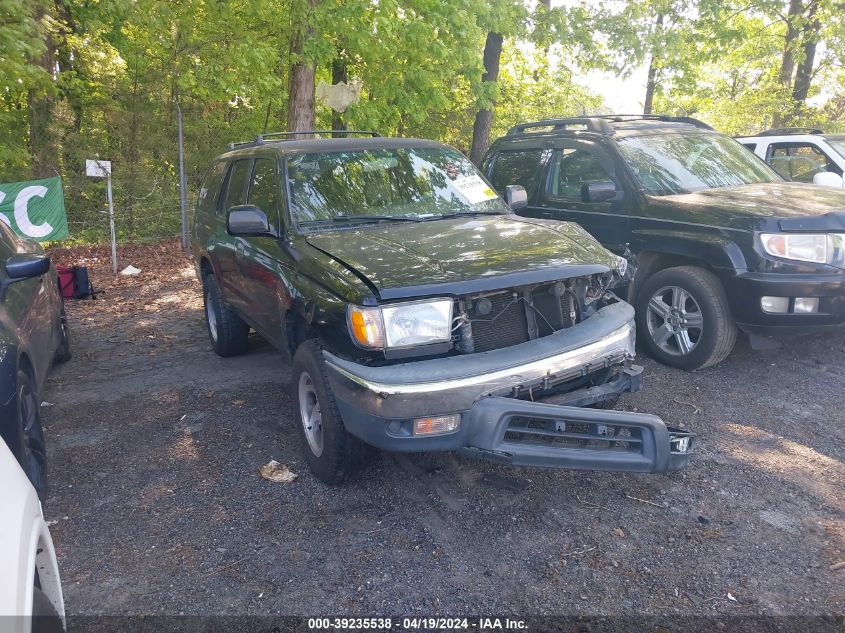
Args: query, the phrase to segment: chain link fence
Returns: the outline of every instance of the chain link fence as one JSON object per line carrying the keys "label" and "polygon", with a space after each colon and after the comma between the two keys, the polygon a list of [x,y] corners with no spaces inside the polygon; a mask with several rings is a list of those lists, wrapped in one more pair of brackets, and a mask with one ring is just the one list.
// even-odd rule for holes
{"label": "chain link fence", "polygon": [[[63,138],[61,168],[70,237],[67,245],[78,243],[104,243],[110,241],[106,179],[86,177],[84,160],[96,158],[111,161],[115,225],[117,243],[140,243],[181,237],[181,225],[177,126],[175,110],[146,114],[141,120],[123,115],[110,120],[92,137],[70,134]],[[225,151],[229,142],[253,138],[262,131],[264,122],[252,112],[223,116],[186,109],[184,116],[184,154],[187,208],[190,215],[206,170],[213,158]]]}

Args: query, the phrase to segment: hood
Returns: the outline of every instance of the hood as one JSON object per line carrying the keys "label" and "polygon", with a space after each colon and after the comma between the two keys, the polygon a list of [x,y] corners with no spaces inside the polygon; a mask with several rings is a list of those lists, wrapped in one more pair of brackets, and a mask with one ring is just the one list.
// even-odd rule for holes
{"label": "hood", "polygon": [[489,217],[480,216],[409,223],[376,224],[307,235],[307,242],[344,265],[372,286],[382,300],[438,294],[456,295],[511,287],[608,271],[615,264],[615,257],[595,241],[585,236],[578,227],[568,223],[523,218],[512,215],[498,215]]}
{"label": "hood", "polygon": [[[775,182],[714,189],[687,194],[664,196],[654,199],[659,207],[668,204],[674,209],[688,212],[693,222],[716,226],[752,230],[760,229],[805,230],[838,230],[845,227],[845,190],[803,183]],[[786,228],[797,223],[809,227],[804,229]]]}

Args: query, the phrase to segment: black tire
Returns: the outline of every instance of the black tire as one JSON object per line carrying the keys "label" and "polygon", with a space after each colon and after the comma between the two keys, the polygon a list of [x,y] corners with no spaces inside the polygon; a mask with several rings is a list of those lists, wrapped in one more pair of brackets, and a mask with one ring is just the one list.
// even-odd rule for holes
{"label": "black tire", "polygon": [[40,401],[36,392],[34,383],[28,373],[22,370],[18,370],[17,375],[15,444],[12,448],[14,453],[24,472],[43,501],[47,494],[47,478],[46,445],[40,417]]}
{"label": "black tire", "polygon": [[[294,415],[301,440],[305,457],[311,471],[317,478],[329,485],[339,485],[362,469],[369,451],[366,445],[346,430],[330,387],[321,350],[316,341],[309,340],[301,343],[294,356],[292,371],[292,393],[294,404]],[[319,419],[308,427],[308,410],[316,406]],[[303,381],[310,381],[307,386],[299,386]],[[315,438],[318,433],[319,443]]]}
{"label": "black tire", "polygon": [[60,309],[60,341],[53,360],[57,363],[63,363],[71,360],[72,356],[69,331],[63,298],[60,297],[61,306]]}
{"label": "black tire", "polygon": [[[686,370],[702,369],[720,363],[730,354],[736,342],[737,331],[723,287],[716,276],[707,270],[693,266],[680,266],[662,270],[649,277],[638,290],[636,301],[637,326],[640,338],[652,357],[664,364]],[[664,308],[670,308],[669,315],[660,316]],[[675,294],[677,288],[687,294]],[[659,297],[659,303],[651,303]]]}
{"label": "black tire", "polygon": [[61,619],[54,606],[42,591],[38,587],[34,588],[31,633],[64,633],[65,630]]}
{"label": "black tire", "polygon": [[248,348],[248,339],[249,327],[231,308],[223,299],[219,287],[213,274],[207,274],[203,279],[204,301],[204,311],[208,333],[214,350],[220,357],[229,357],[245,353]]}

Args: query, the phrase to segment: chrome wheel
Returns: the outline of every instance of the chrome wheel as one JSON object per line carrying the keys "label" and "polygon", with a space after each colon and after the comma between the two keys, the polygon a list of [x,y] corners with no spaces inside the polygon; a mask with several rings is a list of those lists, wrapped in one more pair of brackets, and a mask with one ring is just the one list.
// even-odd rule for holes
{"label": "chrome wheel", "polygon": [[323,440],[322,417],[319,401],[310,375],[306,372],[302,372],[299,379],[298,392],[301,421],[309,447],[316,457],[320,457],[323,450]]}
{"label": "chrome wheel", "polygon": [[701,309],[695,298],[686,289],[676,286],[664,286],[653,294],[649,300],[647,311],[647,323],[649,334],[657,346],[666,353],[677,356],[689,355],[697,346],[702,336],[704,321]]}
{"label": "chrome wheel", "polygon": [[206,317],[209,330],[212,339],[216,342],[218,337],[217,324],[217,318],[210,295],[207,291],[205,299],[205,305]]}

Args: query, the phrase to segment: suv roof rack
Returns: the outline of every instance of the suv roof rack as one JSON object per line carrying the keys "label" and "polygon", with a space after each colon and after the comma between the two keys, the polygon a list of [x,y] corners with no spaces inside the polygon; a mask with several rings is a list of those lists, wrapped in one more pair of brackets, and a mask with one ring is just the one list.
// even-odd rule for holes
{"label": "suv roof rack", "polygon": [[254,140],[229,143],[228,148],[230,151],[237,148],[262,145],[266,142],[282,141],[288,140],[292,137],[302,135],[332,135],[333,138],[339,135],[344,137],[348,135],[358,135],[374,137],[380,137],[381,135],[375,131],[363,130],[304,130],[306,131],[286,132],[270,132],[257,135]]}
{"label": "suv roof rack", "polygon": [[649,120],[689,124],[699,128],[713,130],[711,126],[695,118],[682,116],[631,114],[608,114],[552,119],[546,119],[534,122],[518,124],[508,130],[507,135],[517,135],[533,128],[550,127],[555,131],[565,130],[569,127],[584,126],[588,131],[611,135],[615,132],[612,123],[617,123],[641,120]]}
{"label": "suv roof rack", "polygon": [[569,118],[557,118],[545,119],[533,122],[517,124],[508,130],[507,135],[514,135],[522,133],[533,128],[553,127],[553,131],[565,130],[569,127],[584,126],[587,130],[607,134],[613,134],[612,126],[596,117],[571,117]]}
{"label": "suv roof rack", "polygon": [[819,135],[824,133],[822,129],[809,127],[805,128],[799,127],[785,127],[783,128],[772,128],[759,133],[757,136],[767,136],[790,135],[806,134]]}

